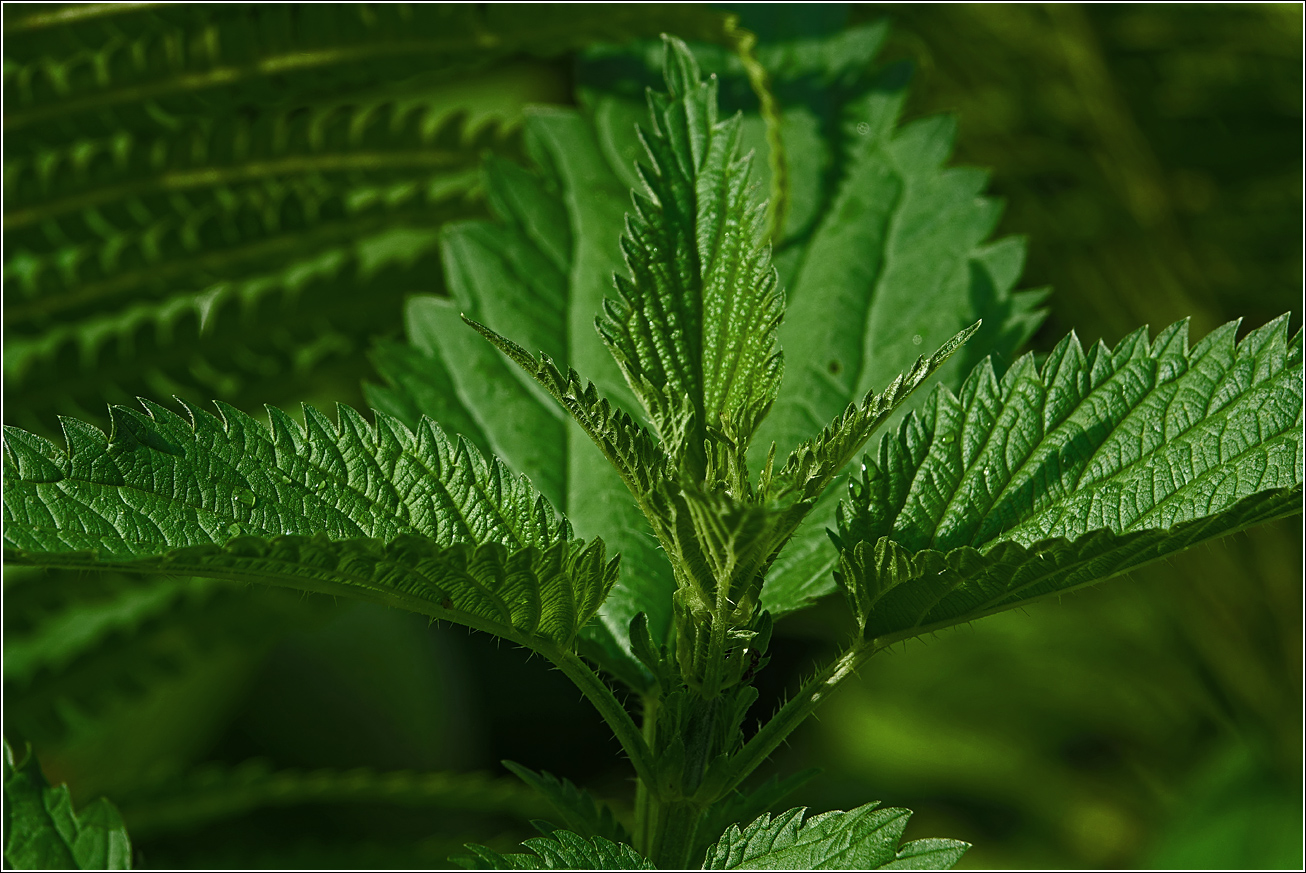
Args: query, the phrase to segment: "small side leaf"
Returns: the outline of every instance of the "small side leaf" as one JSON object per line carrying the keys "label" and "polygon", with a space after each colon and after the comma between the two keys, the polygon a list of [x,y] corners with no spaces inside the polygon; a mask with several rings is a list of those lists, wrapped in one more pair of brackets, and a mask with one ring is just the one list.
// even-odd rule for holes
{"label": "small side leaf", "polygon": [[874,432],[910,394],[951,357],[980,327],[980,321],[955,335],[929,358],[920,357],[908,372],[898,375],[884,391],[868,393],[859,405],[850,404],[842,415],[825,427],[820,434],[797,447],[773,480],[772,497],[807,503],[818,498],[839,471],[849,463]]}
{"label": "small side leaf", "polygon": [[646,500],[657,484],[666,478],[666,458],[654,439],[641,425],[600,395],[593,384],[571,369],[564,375],[548,356],[542,354],[538,360],[515,343],[465,316],[464,320],[519,366],[565,408],[620,474],[637,500]]}
{"label": "small side leaf", "polygon": [[82,809],[80,813],[74,810],[68,786],[49,787],[30,748],[20,759],[5,740],[4,747],[5,869],[131,869],[131,843],[119,813],[107,799],[101,798]]}
{"label": "small side leaf", "polygon": [[618,821],[609,807],[596,800],[590,793],[566,779],[560,779],[546,772],[537,773],[514,762],[505,760],[502,764],[524,782],[549,800],[568,828],[584,838],[601,837],[620,843],[629,843],[633,840],[624,826]]}
{"label": "small side leaf", "polygon": [[559,829],[552,832],[551,836],[527,839],[522,844],[533,853],[500,854],[478,844],[466,844],[472,854],[450,858],[468,869],[506,870],[529,869],[648,870],[657,868],[627,844],[612,842],[602,837],[584,838],[569,831]]}
{"label": "small side leaf", "polygon": [[773,818],[767,813],[742,830],[732,825],[717,843],[708,850],[702,870],[767,869],[811,870],[950,869],[971,845],[965,842],[941,839],[920,840],[899,846],[901,836],[912,813],[900,808],[879,809],[879,802],[872,802],[851,811],[831,811],[803,820],[807,808],[796,808]]}

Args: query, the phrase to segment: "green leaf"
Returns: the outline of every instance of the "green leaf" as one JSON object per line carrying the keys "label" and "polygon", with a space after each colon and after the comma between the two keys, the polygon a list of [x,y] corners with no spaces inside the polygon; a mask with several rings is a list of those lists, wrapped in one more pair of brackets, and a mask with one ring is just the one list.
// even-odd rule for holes
{"label": "green leaf", "polygon": [[[946,119],[929,119],[898,127],[909,76],[903,64],[877,68],[875,58],[889,29],[882,21],[821,35],[783,36],[756,49],[783,112],[782,132],[792,192],[789,220],[773,255],[786,296],[785,320],[778,328],[786,363],[779,395],[753,442],[753,466],[762,466],[772,440],[782,457],[869,393],[887,385],[926,349],[938,346],[979,318],[984,325],[935,377],[955,389],[975,362],[990,354],[1007,361],[1041,323],[1044,292],[1013,292],[1023,264],[1023,240],[987,241],[999,204],[979,195],[984,175],[945,167],[954,128]],[[660,46],[648,41],[634,50],[599,47],[587,52],[580,71],[582,103],[590,108],[601,148],[626,185],[638,187],[639,179],[625,168],[645,151],[632,130],[643,113],[643,88],[659,86]],[[802,607],[836,588],[831,572],[839,559],[825,532],[834,525],[835,500],[826,499],[813,509],[788,546],[768,570],[762,602],[776,617]],[[760,186],[768,183],[769,151],[757,105],[739,60],[713,45],[693,44],[700,66],[718,75],[722,113],[742,109],[742,150],[755,149]],[[743,25],[784,32],[767,24],[768,8],[744,9]],[[926,398],[919,394],[903,404],[906,410]]]}
{"label": "green leaf", "polygon": [[862,480],[840,512],[841,578],[866,637],[886,642],[986,615],[1040,597],[1099,581],[1195,544],[1301,510],[1302,463],[1302,335],[1288,339],[1286,315],[1235,341],[1237,322],[1226,324],[1189,350],[1186,322],[1175,323],[1150,343],[1143,328],[1110,349],[1100,343],[1086,355],[1073,333],[1059,344],[1040,368],[1027,355],[998,380],[987,362],[977,367],[958,395],[940,387],[925,411],[882,440],[876,462],[868,458]]}
{"label": "green leaf", "polygon": [[389,385],[364,384],[364,394],[372,408],[397,418],[412,430],[425,415],[458,435],[485,453],[490,453],[489,442],[479,425],[459,400],[452,377],[440,358],[413,344],[382,340],[375,344],[369,355],[376,369]]}
{"label": "green leaf", "polygon": [[726,493],[668,486],[658,496],[658,512],[668,521],[665,542],[676,563],[681,590],[679,596],[689,596],[692,609],[711,613],[714,621],[724,621],[733,628],[753,617],[762,580],[760,570],[768,556],[767,551],[773,540],[777,514],[762,506],[741,501]]}
{"label": "green leaf", "polygon": [[506,814],[526,818],[538,817],[547,807],[533,792],[507,779],[495,779],[478,773],[463,773],[394,771],[382,772],[363,768],[347,770],[277,770],[255,759],[237,766],[207,765],[179,777],[143,784],[119,798],[123,816],[138,836],[161,832],[193,829],[200,825],[270,807],[342,803],[361,803]]}
{"label": "green leaf", "polygon": [[[774,439],[782,448],[796,444],[867,392],[882,386],[911,363],[922,347],[939,343],[979,317],[985,322],[960,356],[970,363],[990,352],[1000,359],[1013,353],[1034,332],[1044,315],[1035,309],[1043,292],[1012,292],[1023,262],[1023,243],[1015,240],[984,244],[997,218],[997,204],[979,196],[985,177],[976,171],[942,168],[954,134],[950,121],[929,118],[895,131],[893,124],[902,107],[904,79],[891,68],[880,75],[881,88],[868,90],[849,101],[840,119],[849,148],[840,189],[796,263],[795,275],[787,284],[787,312],[779,334],[790,365],[774,410],[759,436],[760,443]],[[822,519],[813,517],[788,548],[826,559],[795,564],[790,572],[770,574],[763,598],[768,607],[779,614],[833,588],[829,569],[837,559],[824,534],[832,518]],[[955,388],[970,364],[945,367],[939,378]]]}
{"label": "green leaf", "polygon": [[783,518],[776,525],[784,540],[796,529],[836,476],[851,460],[880,425],[889,418],[896,408],[979,329],[978,323],[959,333],[929,358],[918,358],[911,370],[898,376],[883,392],[869,394],[860,405],[850,405],[841,416],[823,429],[821,433],[798,447],[771,481],[767,496],[784,506]]}
{"label": "green leaf", "polygon": [[513,10],[473,7],[208,7],[124,6],[69,11],[55,7],[24,9],[6,17],[4,219],[6,421],[49,436],[57,412],[103,425],[103,403],[177,394],[197,402],[214,396],[242,407],[322,396],[347,400],[364,373],[363,350],[372,337],[397,331],[404,299],[411,293],[443,293],[435,236],[443,223],[484,214],[478,166],[487,152],[519,158],[523,106],[563,98],[567,54],[598,39],[620,41],[670,30],[733,44],[731,16],[707,8],[653,4],[604,11],[583,6]]}
{"label": "green leaf", "polygon": [[740,117],[717,121],[716,81],[702,82],[696,61],[683,42],[667,38],[664,76],[669,94],[649,93],[651,128],[643,136],[652,168],[639,170],[646,188],[634,198],[634,213],[629,216],[621,247],[633,280],[617,275],[618,300],[606,300],[598,327],[631,386],[650,415],[673,459],[687,458],[700,469],[704,460],[695,461],[708,434],[727,426],[744,448],[779,391],[782,367],[775,331],[783,312],[783,296],[762,235],[763,208],[747,196],[751,157],[738,158]]}
{"label": "green leaf", "polygon": [[636,500],[646,502],[660,483],[667,480],[666,459],[659,444],[632,418],[599,395],[592,382],[583,382],[574,369],[564,375],[548,357],[543,355],[537,360],[516,344],[485,327],[464,317],[465,321],[526,372],[566,410],[619,473]]}
{"label": "green leaf", "polygon": [[791,453],[784,466],[774,477],[771,495],[778,500],[790,499],[800,502],[812,502],[823,493],[835,475],[848,464],[873,433],[911,393],[927,379],[965,343],[981,326],[977,323],[959,333],[928,358],[918,358],[910,370],[897,376],[884,391],[869,393],[858,406],[850,404],[843,414],[825,427],[819,435],[806,441]]}
{"label": "green leaf", "polygon": [[578,787],[568,779],[560,779],[546,772],[536,772],[510,761],[503,761],[504,766],[537,792],[547,798],[569,829],[584,838],[601,837],[620,843],[634,842],[626,829],[616,818],[608,806],[598,801],[587,791]]}
{"label": "green leaf", "polygon": [[101,798],[83,808],[80,813],[74,810],[67,785],[50,788],[29,748],[20,760],[6,739],[4,746],[5,867],[14,869],[131,869],[131,842],[118,811],[107,799]]}
{"label": "green leaf", "polygon": [[653,864],[628,845],[613,842],[598,836],[587,839],[565,830],[552,831],[551,836],[528,839],[522,843],[534,854],[519,853],[503,855],[476,844],[467,844],[473,854],[450,859],[469,869],[511,870],[522,869],[656,870]]}
{"label": "green leaf", "polygon": [[572,541],[570,528],[529,485],[463,442],[452,443],[436,425],[423,419],[415,433],[382,413],[372,426],[350,407],[340,406],[338,427],[307,406],[305,429],[298,428],[285,413],[270,407],[271,429],[222,404],[223,420],[187,406],[190,421],[145,400],[146,415],[117,406],[110,441],[94,428],[65,419],[66,452],[39,437],[11,428],[6,430],[5,532],[7,561],[52,566],[112,568],[235,578],[366,597],[466,624],[528,644],[570,645],[579,629],[593,617],[616,576],[616,562],[605,560],[603,542]]}
{"label": "green leaf", "polygon": [[[467,421],[469,438],[532,479],[585,536],[599,536],[622,555],[623,573],[599,616],[584,632],[585,653],[636,688],[651,680],[628,650],[627,629],[634,614],[645,612],[658,639],[665,639],[670,620],[671,570],[631,493],[645,492],[663,461],[630,412],[639,408],[591,323],[620,260],[617,243],[624,192],[616,182],[582,119],[572,111],[549,110],[533,113],[527,120],[528,140],[545,172],[530,172],[498,160],[486,164],[486,184],[500,221],[456,224],[444,229],[442,246],[453,302],[417,297],[408,306],[406,320],[411,352],[404,362],[379,368],[390,385],[368,393],[380,408],[394,409],[410,426],[421,412],[441,421]],[[526,370],[516,368],[458,320],[460,311],[485,325],[495,343],[499,334],[517,337],[542,351],[537,360],[513,343],[502,345]],[[572,374],[577,366],[594,380],[594,389]],[[604,452],[628,473],[626,480],[604,457]],[[566,409],[581,423],[568,422]]]}
{"label": "green leaf", "polygon": [[872,802],[851,811],[831,811],[802,820],[807,808],[796,808],[773,818],[767,813],[742,830],[732,825],[717,843],[708,850],[702,869],[845,869],[950,869],[971,845],[960,841],[940,839],[919,840],[898,846],[911,812],[905,809],[878,809],[879,802]]}
{"label": "green leaf", "polygon": [[[773,775],[756,788],[749,790],[736,790],[712,806],[696,832],[702,844],[698,849],[699,853],[705,851],[713,834],[721,834],[730,826],[749,822],[770,811],[772,807],[820,773],[820,769],[812,768],[782,779],[777,775]],[[691,857],[698,856],[691,852]]]}

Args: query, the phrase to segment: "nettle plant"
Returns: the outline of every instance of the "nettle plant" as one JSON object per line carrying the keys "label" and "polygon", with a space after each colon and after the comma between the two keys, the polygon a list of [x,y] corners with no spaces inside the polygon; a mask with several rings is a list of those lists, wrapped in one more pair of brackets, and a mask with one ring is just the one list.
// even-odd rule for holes
{"label": "nettle plant", "polygon": [[[1027,354],[1002,373],[980,358],[956,393],[941,385],[863,457],[869,437],[971,338],[1011,348],[1029,335],[1036,296],[1008,295],[1020,258],[999,243],[970,262],[986,271],[999,324],[971,325],[878,390],[864,387],[868,308],[856,323],[833,277],[859,245],[886,263],[911,244],[928,261],[933,221],[966,224],[949,203],[977,203],[973,194],[920,184],[913,208],[888,217],[907,200],[913,166],[925,177],[943,160],[929,127],[866,146],[900,157],[897,176],[869,160],[854,170],[864,184],[835,199],[782,289],[768,239],[785,207],[754,199],[742,117],[718,118],[717,88],[682,42],[666,40],[663,93],[649,92],[642,161],[612,289],[575,281],[574,258],[596,261],[615,177],[585,156],[629,157],[629,133],[595,142],[573,113],[542,111],[533,118],[534,154],[545,176],[493,161],[486,178],[501,223],[455,226],[443,238],[454,301],[419,301],[410,312],[410,332],[426,335],[425,352],[381,346],[376,360],[392,385],[373,389],[375,423],[341,405],[336,425],[306,405],[304,427],[270,407],[270,427],[225,404],[217,417],[185,404],[186,418],[145,400],[143,413],[115,406],[110,433],[63,418],[67,450],[14,427],[5,432],[5,560],[17,564],[217,577],[371,600],[496,635],[543,656],[576,684],[618,738],[637,775],[632,823],[568,781],[511,764],[511,770],[553,802],[561,821],[513,855],[470,844],[464,864],[496,868],[944,868],[958,861],[968,844],[942,838],[900,843],[910,812],[869,803],[852,811],[768,813],[808,775],[743,784],[864,660],[894,643],[1091,584],[1263,521],[1300,511],[1303,458],[1302,341],[1282,317],[1238,340],[1231,322],[1190,348],[1184,322],[1085,351],[1072,333],[1041,361]],[[111,807],[74,813],[65,792],[43,787],[38,769],[7,752],[8,859],[122,863],[127,839]],[[857,635],[754,731],[750,719],[774,621],[838,587],[852,608]],[[879,92],[865,107],[867,132],[891,131],[897,106]],[[594,337],[576,304],[605,294]],[[442,410],[453,437],[422,410]]]}

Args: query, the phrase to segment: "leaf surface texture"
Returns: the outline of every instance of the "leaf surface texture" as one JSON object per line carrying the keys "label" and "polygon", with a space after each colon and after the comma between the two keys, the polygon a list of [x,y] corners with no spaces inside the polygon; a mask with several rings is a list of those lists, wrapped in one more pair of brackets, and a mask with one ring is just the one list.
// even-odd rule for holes
{"label": "leaf surface texture", "polygon": [[901,836],[911,815],[909,810],[893,808],[881,809],[877,801],[849,811],[831,811],[804,819],[806,808],[798,808],[776,816],[764,815],[743,829],[733,825],[708,852],[702,868],[707,870],[772,869],[806,870],[950,869],[969,847],[968,843],[938,838],[918,840],[899,846]]}
{"label": "leaf surface texture", "polygon": [[428,419],[414,432],[381,413],[372,426],[350,407],[340,406],[338,426],[307,406],[304,429],[271,407],[271,429],[229,407],[221,406],[222,419],[187,406],[190,420],[145,401],[145,414],[116,407],[111,438],[80,422],[64,420],[68,451],[16,428],[6,430],[6,558],[20,562],[67,566],[117,566],[298,584],[348,587],[363,595],[486,628],[511,637],[537,638],[567,645],[596,611],[617,573],[602,544],[573,541],[569,525],[523,480],[462,441],[452,442]]}
{"label": "leaf surface texture", "polygon": [[988,363],[979,365],[958,394],[939,388],[924,411],[883,440],[839,518],[843,577],[867,636],[888,637],[965,620],[1117,574],[1185,547],[1300,510],[1302,473],[1302,338],[1288,336],[1286,315],[1235,341],[1236,323],[1226,324],[1189,349],[1185,321],[1171,325],[1150,342],[1143,328],[1110,349],[1099,343],[1086,354],[1072,333],[1038,366],[1026,355],[999,380]]}
{"label": "leaf surface texture", "polygon": [[644,186],[634,197],[634,212],[628,215],[621,246],[632,280],[617,274],[618,298],[606,300],[598,328],[673,455],[699,452],[708,432],[728,422],[744,446],[779,391],[782,368],[775,332],[783,310],[783,298],[761,236],[763,209],[747,192],[751,159],[739,156],[740,116],[718,121],[715,79],[704,82],[689,49],[674,39],[667,44],[664,74],[668,93],[649,92],[651,126],[640,131],[650,165],[639,170]]}
{"label": "leaf surface texture", "polygon": [[550,836],[532,838],[524,841],[523,846],[530,849],[530,853],[499,854],[482,846],[469,844],[472,855],[455,858],[469,868],[500,870],[531,869],[641,870],[657,869],[628,845],[615,843],[602,837],[584,838],[567,830],[554,830]]}
{"label": "leaf surface texture", "polygon": [[[387,385],[368,387],[371,402],[412,424],[420,411],[454,427],[529,476],[585,536],[600,536],[622,554],[623,574],[588,636],[605,666],[641,683],[648,681],[626,647],[626,630],[635,613],[646,612],[655,639],[666,639],[672,583],[670,569],[627,489],[575,426],[529,409],[550,401],[503,362],[488,362],[456,319],[463,312],[536,355],[582,372],[611,404],[642,423],[644,412],[591,325],[624,262],[618,243],[632,188],[644,187],[635,167],[648,156],[635,128],[649,117],[643,86],[662,88],[662,45],[649,42],[633,51],[590,49],[579,68],[583,111],[548,109],[528,114],[526,144],[537,170],[491,160],[485,177],[498,222],[456,224],[445,231],[443,248],[454,304],[416,298],[407,308],[408,353],[385,345],[374,356]],[[1012,292],[1024,258],[1022,242],[984,243],[997,207],[976,195],[976,175],[943,169],[953,129],[938,122],[911,137],[894,127],[905,96],[906,77],[899,67],[876,68],[874,61],[887,29],[880,24],[758,47],[773,88],[786,109],[782,125],[791,181],[789,220],[773,255],[788,305],[778,336],[788,362],[777,400],[754,441],[754,457],[778,440],[781,458],[873,391],[881,391],[927,347],[936,347],[981,316],[985,323],[958,356],[973,362],[989,352],[1009,356],[1041,322],[1041,292]],[[776,616],[801,607],[836,588],[832,576],[838,557],[824,530],[833,526],[837,496],[827,491],[768,572],[762,601]],[[741,108],[740,149],[769,154],[757,107],[732,96],[749,91],[742,68],[730,52],[696,42],[692,48],[702,67],[718,75],[725,115]],[[922,215],[945,206],[962,216],[926,241],[905,230],[889,239],[899,210]],[[881,295],[929,301],[913,310],[920,324],[870,327],[869,312]],[[879,180],[888,175],[907,193],[881,205]],[[953,361],[936,376],[956,387],[969,366]],[[495,410],[502,402],[523,403],[518,425],[503,420]],[[833,374],[829,330],[846,331]],[[753,168],[760,187],[769,183],[769,162],[757,159]],[[436,396],[428,385],[446,378],[454,391]],[[921,142],[929,145],[927,159],[908,160]],[[918,265],[889,275],[885,262]],[[529,430],[533,443],[511,434]]]}
{"label": "leaf surface texture", "polygon": [[4,744],[5,858],[6,867],[17,869],[131,869],[131,842],[120,816],[108,799],[100,798],[78,812],[74,808],[67,785],[49,786],[29,748],[20,759],[5,740]]}

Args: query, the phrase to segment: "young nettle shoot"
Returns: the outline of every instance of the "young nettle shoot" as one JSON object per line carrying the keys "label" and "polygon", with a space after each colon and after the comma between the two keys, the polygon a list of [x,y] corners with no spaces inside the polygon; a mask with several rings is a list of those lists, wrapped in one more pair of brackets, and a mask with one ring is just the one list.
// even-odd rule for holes
{"label": "young nettle shoot", "polygon": [[[1071,333],[1040,363],[1027,354],[999,373],[989,358],[971,357],[959,392],[941,386],[867,449],[878,429],[982,328],[957,324],[941,347],[870,389],[856,381],[879,350],[863,343],[868,317],[849,319],[824,294],[862,216],[848,210],[820,225],[791,289],[781,288],[739,116],[719,116],[716,85],[681,41],[666,39],[663,90],[649,93],[638,180],[619,243],[622,258],[587,337],[563,317],[589,292],[566,285],[578,232],[600,232],[590,214],[567,226],[538,176],[499,162],[486,170],[492,201],[509,222],[513,247],[466,227],[445,237],[455,299],[431,310],[448,382],[504,386],[471,415],[459,410],[446,424],[376,411],[372,421],[342,405],[335,422],[306,406],[304,427],[272,408],[269,428],[237,409],[113,408],[111,434],[65,418],[65,447],[10,427],[5,436],[4,559],[15,564],[204,576],[362,598],[490,633],[544,656],[578,686],[621,742],[636,777],[633,821],[625,822],[574,784],[513,764],[514,772],[553,801],[563,824],[507,856],[473,844],[465,863],[496,868],[946,868],[968,848],[947,838],[900,842],[909,812],[872,803],[845,812],[769,811],[807,775],[746,788],[745,781],[861,662],[894,643],[1094,583],[1245,527],[1300,511],[1302,474],[1302,336],[1288,336],[1286,315],[1238,340],[1233,322],[1190,346],[1185,322],[1085,350]],[[856,637],[772,714],[753,710],[775,622],[838,586],[855,617]],[[590,134],[572,116],[540,114],[533,129],[565,175]],[[525,291],[486,278],[515,256]]]}

